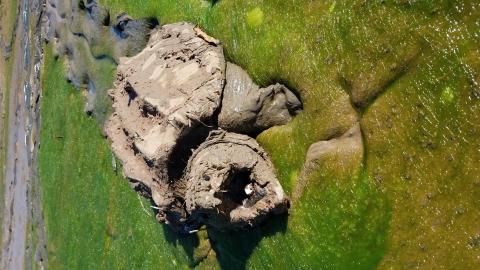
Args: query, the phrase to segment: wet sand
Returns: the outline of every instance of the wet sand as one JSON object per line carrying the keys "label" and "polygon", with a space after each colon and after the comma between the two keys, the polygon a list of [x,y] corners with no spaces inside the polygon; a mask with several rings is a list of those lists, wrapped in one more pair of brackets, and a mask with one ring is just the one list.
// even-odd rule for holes
{"label": "wet sand", "polygon": [[[5,100],[8,104],[8,126],[3,140],[6,146],[4,163],[5,167],[2,222],[2,245],[0,263],[0,267],[4,269],[32,269],[31,259],[33,255],[39,263],[46,260],[44,248],[33,247],[34,241],[41,246],[45,246],[45,236],[43,222],[41,218],[40,192],[38,181],[38,168],[36,159],[39,145],[37,141],[40,121],[39,115],[40,87],[40,72],[42,51],[39,25],[39,21],[43,4],[38,1],[24,0],[18,2],[19,12],[13,34],[12,54],[8,55],[4,54],[4,58],[12,57],[13,68],[11,78],[4,78],[10,81],[9,100]],[[32,239],[32,234],[36,235],[36,240]],[[5,88],[1,93],[5,96]],[[6,73],[4,68],[1,73]],[[32,233],[32,228],[37,231]],[[36,250],[35,255],[31,250]]]}

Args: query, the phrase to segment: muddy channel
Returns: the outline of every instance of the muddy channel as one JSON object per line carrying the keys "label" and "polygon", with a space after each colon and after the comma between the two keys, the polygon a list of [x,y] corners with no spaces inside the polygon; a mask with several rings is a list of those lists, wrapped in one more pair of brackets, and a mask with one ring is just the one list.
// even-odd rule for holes
{"label": "muddy channel", "polygon": [[[9,81],[10,89],[6,89],[3,81],[1,92],[3,97],[8,99],[3,102],[10,104],[3,109],[4,123],[3,150],[5,155],[3,160],[4,174],[3,180],[4,190],[2,197],[2,230],[1,269],[30,269],[34,260],[40,267],[46,263],[46,250],[45,229],[41,212],[41,198],[39,186],[37,159],[40,118],[40,102],[41,98],[40,81],[40,73],[42,57],[42,44],[40,34],[40,20],[43,8],[43,2],[32,0],[22,0],[17,3],[18,7],[14,27],[9,40],[2,36],[2,51],[4,64],[2,68],[12,64],[12,72]],[[0,73],[6,74],[6,69]]]}

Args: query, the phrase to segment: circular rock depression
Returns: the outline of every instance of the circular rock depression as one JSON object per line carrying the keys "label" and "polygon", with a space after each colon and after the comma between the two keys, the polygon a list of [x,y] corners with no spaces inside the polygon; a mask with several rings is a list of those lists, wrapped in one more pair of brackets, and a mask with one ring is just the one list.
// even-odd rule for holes
{"label": "circular rock depression", "polygon": [[268,156],[255,140],[247,136],[223,131],[212,131],[206,141],[194,152],[189,160],[184,177],[187,183],[186,202],[186,210],[196,222],[204,223],[210,226],[218,228],[243,227],[249,225],[256,225],[265,219],[269,213],[280,213],[286,211],[288,206],[288,199],[285,195],[281,186],[276,178],[271,161]]}

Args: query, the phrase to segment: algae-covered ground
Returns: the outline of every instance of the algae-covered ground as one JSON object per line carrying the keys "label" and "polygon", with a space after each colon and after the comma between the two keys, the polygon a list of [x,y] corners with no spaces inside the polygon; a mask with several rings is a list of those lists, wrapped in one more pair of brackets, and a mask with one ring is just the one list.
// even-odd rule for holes
{"label": "algae-covered ground", "polygon": [[[47,44],[43,79],[42,132],[39,162],[48,241],[49,261],[52,268],[181,268],[194,267],[305,269],[439,268],[480,269],[480,133],[479,127],[480,101],[480,5],[476,0],[458,1],[275,1],[122,1],[109,0],[104,2],[111,14],[111,21],[123,10],[133,17],[156,17],[161,24],[183,21],[198,23],[211,35],[222,41],[227,58],[247,70],[254,80],[262,86],[279,81],[299,93],[305,109],[292,123],[264,131],[256,138],[269,153],[275,165],[279,179],[292,201],[290,216],[274,216],[262,228],[251,231],[214,232],[181,237],[155,221],[149,202],[138,198],[126,180],[113,172],[111,151],[95,121],[83,112],[83,96],[64,80],[61,58],[55,61]],[[360,156],[349,156],[340,151],[316,164],[312,171],[303,168],[307,151],[312,143],[339,137],[358,121],[362,130],[363,151]],[[111,74],[111,67],[99,72]]]}

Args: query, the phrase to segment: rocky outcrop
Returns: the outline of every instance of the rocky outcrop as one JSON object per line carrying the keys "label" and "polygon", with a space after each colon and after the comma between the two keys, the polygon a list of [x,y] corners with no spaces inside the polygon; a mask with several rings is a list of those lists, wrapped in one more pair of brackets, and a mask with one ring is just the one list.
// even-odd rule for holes
{"label": "rocky outcrop", "polygon": [[228,133],[218,128],[213,116],[220,109],[222,93],[225,85],[226,62],[219,42],[209,36],[200,28],[189,23],[177,23],[164,26],[152,34],[146,48],[134,57],[121,59],[117,71],[116,88],[108,92],[114,101],[114,111],[105,130],[112,142],[112,149],[123,165],[123,174],[130,179],[137,190],[152,199],[159,211],[156,219],[169,224],[172,228],[186,232],[194,231],[199,225],[204,224],[220,229],[257,225],[271,213],[280,213],[288,210],[288,200],[275,176],[274,170],[268,156],[253,138],[244,135]]}

